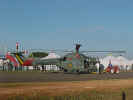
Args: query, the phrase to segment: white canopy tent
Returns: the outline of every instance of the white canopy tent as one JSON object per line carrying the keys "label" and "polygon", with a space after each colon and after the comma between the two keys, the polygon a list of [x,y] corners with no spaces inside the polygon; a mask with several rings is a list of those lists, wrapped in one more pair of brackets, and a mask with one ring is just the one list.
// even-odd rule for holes
{"label": "white canopy tent", "polygon": [[4,63],[2,59],[0,59],[0,66],[3,66],[3,62]]}
{"label": "white canopy tent", "polygon": [[133,60],[130,60],[130,64],[133,65]]}
{"label": "white canopy tent", "polygon": [[43,58],[41,58],[42,60],[47,59],[51,59],[60,58],[60,56],[54,53],[49,53],[49,55]]}
{"label": "white canopy tent", "polygon": [[117,58],[119,62],[119,65],[122,66],[127,66],[125,65],[131,66],[130,60],[129,60],[126,58],[122,56],[118,56]]}
{"label": "white canopy tent", "polygon": [[[43,58],[40,59],[44,60],[53,59],[60,58],[60,56],[54,53],[49,53],[49,55]],[[60,70],[58,66],[54,65],[45,65],[47,71],[53,70],[56,71]],[[42,69],[41,68],[41,70],[42,70]]]}
{"label": "white canopy tent", "polygon": [[102,63],[105,67],[106,69],[111,61],[112,66],[113,65],[118,65],[119,62],[118,61],[114,56],[108,56],[102,59],[100,59],[101,65]]}
{"label": "white canopy tent", "polygon": [[100,59],[101,65],[102,63],[105,67],[106,68],[107,68],[109,63],[111,62],[112,65],[116,65],[120,67],[121,66],[124,68],[126,68],[127,65],[129,69],[130,67],[133,63],[133,61],[131,61],[126,58],[122,56],[115,57],[113,56],[107,56],[107,57]]}

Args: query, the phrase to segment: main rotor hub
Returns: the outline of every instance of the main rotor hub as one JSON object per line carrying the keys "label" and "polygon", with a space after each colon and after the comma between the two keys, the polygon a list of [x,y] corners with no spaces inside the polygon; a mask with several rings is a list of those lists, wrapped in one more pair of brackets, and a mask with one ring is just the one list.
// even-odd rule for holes
{"label": "main rotor hub", "polygon": [[79,49],[81,46],[81,44],[76,44],[76,52],[79,53]]}

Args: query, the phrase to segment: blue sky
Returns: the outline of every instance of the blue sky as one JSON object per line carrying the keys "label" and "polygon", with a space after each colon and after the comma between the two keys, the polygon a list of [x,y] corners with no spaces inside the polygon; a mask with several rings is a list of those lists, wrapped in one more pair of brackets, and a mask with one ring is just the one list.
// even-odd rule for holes
{"label": "blue sky", "polygon": [[15,48],[16,41],[19,41],[23,47],[28,48],[45,48],[49,49],[53,48],[62,49],[72,49],[74,43],[78,41],[83,45],[82,49],[87,50],[126,50],[129,56],[133,58],[133,49],[132,45],[133,41],[133,1],[131,0],[0,0],[0,42],[7,44],[9,48]]}

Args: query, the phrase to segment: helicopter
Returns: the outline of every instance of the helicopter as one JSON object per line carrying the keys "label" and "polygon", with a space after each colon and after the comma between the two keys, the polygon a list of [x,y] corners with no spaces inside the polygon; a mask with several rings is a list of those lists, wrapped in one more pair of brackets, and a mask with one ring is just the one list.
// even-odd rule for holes
{"label": "helicopter", "polygon": [[[69,73],[90,73],[97,72],[98,69],[97,68],[96,64],[99,63],[100,63],[99,58],[97,57],[86,56],[86,55],[82,53],[84,52],[104,52],[119,53],[125,53],[125,51],[82,51],[80,52],[79,50],[81,46],[81,44],[76,44],[75,52],[71,51],[68,51],[71,53],[68,53],[62,57],[60,58],[44,59],[36,59],[33,61],[33,65],[47,65],[52,64],[58,66],[60,66],[60,69],[64,71],[62,72]],[[101,72],[105,69],[103,69],[99,71],[101,71]]]}

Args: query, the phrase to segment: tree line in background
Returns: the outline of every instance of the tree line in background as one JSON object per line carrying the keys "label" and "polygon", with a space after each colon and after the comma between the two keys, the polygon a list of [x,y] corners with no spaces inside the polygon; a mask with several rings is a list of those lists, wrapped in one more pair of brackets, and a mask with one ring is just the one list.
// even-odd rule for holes
{"label": "tree line in background", "polygon": [[40,58],[48,56],[48,53],[44,52],[33,52],[28,56],[31,57],[36,58]]}

